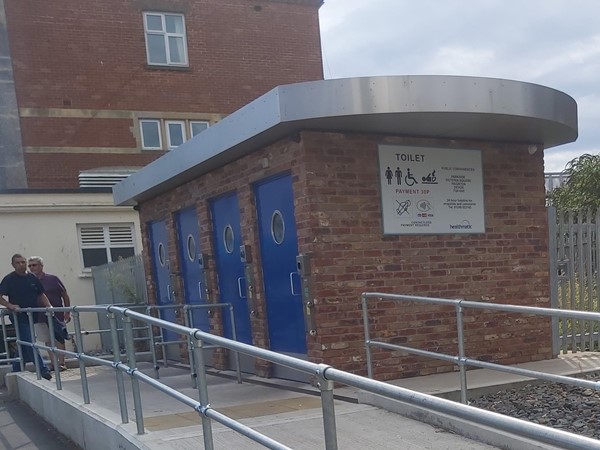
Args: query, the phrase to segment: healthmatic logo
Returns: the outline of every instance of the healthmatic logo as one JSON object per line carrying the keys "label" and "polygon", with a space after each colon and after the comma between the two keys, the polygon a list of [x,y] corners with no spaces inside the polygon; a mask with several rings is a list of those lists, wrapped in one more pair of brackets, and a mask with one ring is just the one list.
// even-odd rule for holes
{"label": "healthmatic logo", "polygon": [[472,229],[472,226],[468,220],[464,220],[459,224],[453,225],[449,225],[451,230],[468,230]]}

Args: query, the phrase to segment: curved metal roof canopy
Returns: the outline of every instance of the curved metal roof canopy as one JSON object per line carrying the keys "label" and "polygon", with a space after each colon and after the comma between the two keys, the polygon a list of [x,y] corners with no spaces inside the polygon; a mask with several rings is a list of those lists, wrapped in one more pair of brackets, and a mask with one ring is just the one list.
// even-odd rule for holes
{"label": "curved metal roof canopy", "polygon": [[327,80],[279,86],[248,104],[221,121],[116,185],[113,189],[115,203],[119,205],[140,202],[160,194],[300,130],[311,130],[362,133],[377,133],[431,138],[460,139],[539,144],[547,148],[571,142],[577,139],[577,105],[573,98],[557,90],[529,83],[491,78],[444,76],[392,76]]}

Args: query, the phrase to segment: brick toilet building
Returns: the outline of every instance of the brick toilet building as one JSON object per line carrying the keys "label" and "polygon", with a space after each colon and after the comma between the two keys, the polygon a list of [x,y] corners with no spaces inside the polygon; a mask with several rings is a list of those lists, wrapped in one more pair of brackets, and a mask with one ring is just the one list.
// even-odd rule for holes
{"label": "brick toilet building", "polygon": [[[152,298],[160,304],[227,302],[234,304],[237,335],[241,341],[362,374],[366,372],[360,293],[372,291],[538,306],[549,306],[548,242],[542,150],[577,139],[576,101],[562,92],[530,83],[486,78],[435,76],[401,76],[318,81],[277,87],[114,187],[115,203],[138,205]],[[479,312],[465,316],[467,355],[509,364],[552,357],[550,320]],[[380,338],[424,349],[456,353],[454,311],[438,307],[381,303],[372,315],[372,330]],[[375,353],[375,377],[385,379],[452,370],[449,364],[390,352]],[[200,317],[196,327],[231,336],[231,323],[218,315]],[[244,369],[261,375],[290,376],[281,369],[271,369],[261,362],[245,361]]]}

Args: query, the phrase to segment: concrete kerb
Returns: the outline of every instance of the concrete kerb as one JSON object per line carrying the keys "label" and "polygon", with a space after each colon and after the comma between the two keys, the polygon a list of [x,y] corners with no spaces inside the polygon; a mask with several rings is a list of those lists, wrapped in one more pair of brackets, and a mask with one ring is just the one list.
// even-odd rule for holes
{"label": "concrete kerb", "polygon": [[121,424],[120,416],[113,411],[106,409],[96,403],[88,405],[84,404],[80,395],[65,390],[57,391],[54,383],[43,380],[37,380],[35,373],[24,372],[7,376],[7,384],[16,386],[20,400],[27,404],[41,417],[64,435],[86,450],[104,450],[108,448],[116,448],[124,450],[149,449],[144,443],[136,438],[136,423]]}
{"label": "concrete kerb", "polygon": [[525,438],[452,416],[418,407],[407,403],[367,392],[359,392],[359,403],[375,406],[397,414],[453,432],[464,437],[502,449],[511,450],[546,450],[559,448],[535,442]]}
{"label": "concrete kerb", "polygon": [[[400,401],[363,391],[359,391],[357,397],[359,403],[377,407],[435,426],[451,431],[462,436],[500,448],[511,450],[534,450],[559,448],[544,444],[540,444],[526,438],[502,431],[480,424],[422,408]],[[564,354],[555,359],[521,364],[515,366],[563,376],[579,377],[600,371],[600,353],[588,352]],[[468,385],[468,399],[472,399],[502,390],[517,389],[529,384],[541,384],[545,381],[522,376],[484,369],[467,371]],[[402,387],[454,401],[460,401],[460,391],[457,387],[459,380],[457,372],[407,379],[395,380],[391,383]]]}

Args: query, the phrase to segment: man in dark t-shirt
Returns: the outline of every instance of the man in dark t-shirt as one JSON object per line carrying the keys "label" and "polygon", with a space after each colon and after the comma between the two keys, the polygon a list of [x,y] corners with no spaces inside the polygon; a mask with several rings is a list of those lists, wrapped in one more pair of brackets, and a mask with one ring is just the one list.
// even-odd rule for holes
{"label": "man in dark t-shirt", "polygon": [[[19,254],[12,255],[11,264],[15,270],[4,277],[0,283],[0,304],[10,310],[18,313],[21,308],[31,308],[43,306],[48,307],[52,306],[46,296],[42,285],[35,275],[27,272],[27,262],[25,258]],[[34,361],[34,355],[38,360],[42,377],[48,380],[51,380],[51,375],[43,360],[36,349],[22,344],[21,349],[24,363]],[[22,341],[33,343],[32,335],[27,314],[16,314],[16,324],[21,342]],[[13,362],[13,372],[17,372],[21,370],[21,366],[19,362]]]}

